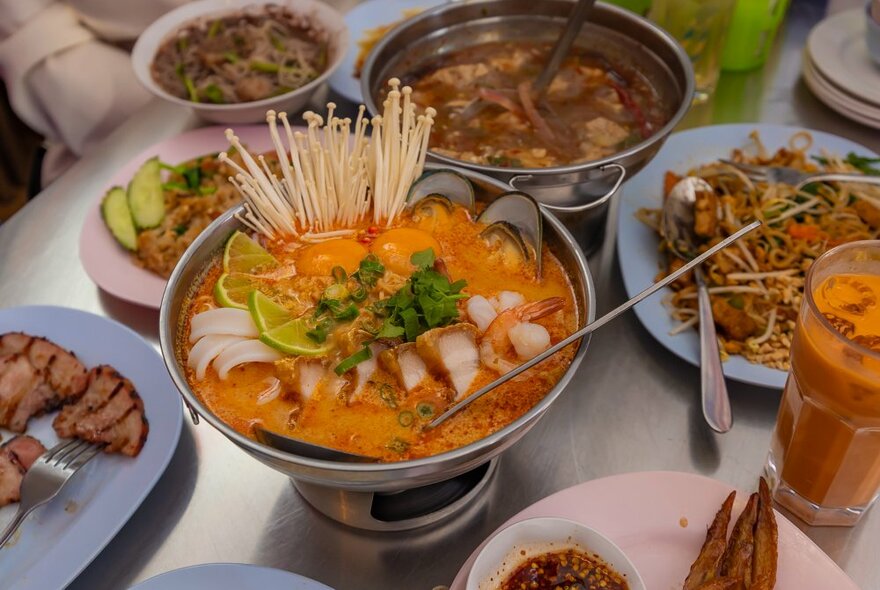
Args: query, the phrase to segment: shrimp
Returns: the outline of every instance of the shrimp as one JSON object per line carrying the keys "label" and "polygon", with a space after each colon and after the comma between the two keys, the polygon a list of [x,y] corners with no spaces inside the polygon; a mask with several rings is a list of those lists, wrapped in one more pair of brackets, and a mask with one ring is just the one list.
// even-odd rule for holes
{"label": "shrimp", "polygon": [[560,297],[552,297],[540,301],[526,303],[513,307],[502,312],[490,323],[483,335],[480,346],[480,353],[481,361],[487,366],[503,374],[509,372],[519,364],[509,359],[516,354],[509,335],[511,329],[520,324],[544,317],[561,310],[564,305],[564,300]]}

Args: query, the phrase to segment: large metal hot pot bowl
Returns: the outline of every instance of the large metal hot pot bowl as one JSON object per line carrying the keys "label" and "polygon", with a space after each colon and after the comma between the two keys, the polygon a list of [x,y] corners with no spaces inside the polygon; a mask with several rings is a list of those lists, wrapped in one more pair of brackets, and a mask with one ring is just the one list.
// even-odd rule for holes
{"label": "large metal hot pot bowl", "polygon": [[[670,35],[649,21],[626,10],[599,2],[593,9],[576,42],[580,46],[598,51],[614,62],[629,65],[644,75],[658,91],[671,113],[668,123],[647,139],[627,149],[600,160],[542,169],[501,167],[470,163],[429,151],[432,160],[468,168],[491,176],[532,195],[564,222],[587,253],[600,245],[609,200],[625,177],[631,177],[650,161],[690,107],[694,87],[693,70],[688,56]],[[571,9],[569,0],[485,0],[447,3],[408,20],[388,33],[370,53],[362,71],[361,84],[367,107],[374,114],[380,112],[381,94],[389,78],[397,77],[408,83],[416,72],[442,54],[491,41],[519,39],[555,41]]]}
{"label": "large metal hot pot bowl", "polygon": [[[193,419],[199,416],[216,428],[240,448],[265,464],[292,477],[299,484],[352,491],[381,492],[404,490],[450,479],[485,464],[516,442],[532,427],[564,389],[579,365],[587,349],[587,342],[582,342],[570,366],[559,381],[537,405],[517,420],[498,432],[464,447],[430,457],[393,463],[370,464],[337,462],[305,458],[266,446],[237,432],[208,409],[190,388],[185,376],[185,365],[181,358],[181,349],[185,344],[181,320],[192,293],[220,254],[227,238],[235,230],[244,228],[233,215],[241,209],[235,208],[213,222],[186,251],[170,278],[164,294],[160,314],[160,335],[161,347],[169,373],[193,414]],[[580,326],[585,325],[595,317],[595,294],[591,276],[584,257],[571,235],[552,214],[544,212],[543,234],[545,243],[566,268],[575,292]],[[478,200],[489,202],[509,189],[504,183],[472,171],[456,169],[474,183]],[[430,164],[428,168],[450,168]]]}

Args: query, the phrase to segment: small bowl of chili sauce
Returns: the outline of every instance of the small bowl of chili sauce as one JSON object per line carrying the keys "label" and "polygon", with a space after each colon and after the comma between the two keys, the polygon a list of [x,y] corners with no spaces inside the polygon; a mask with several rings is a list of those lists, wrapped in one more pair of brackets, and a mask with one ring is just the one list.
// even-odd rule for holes
{"label": "small bowl of chili sauce", "polygon": [[523,588],[538,590],[564,588],[575,590],[645,590],[645,585],[629,558],[609,539],[597,531],[574,521],[560,518],[543,517],[524,520],[505,528],[489,540],[477,556],[467,581],[467,590],[519,590]]}

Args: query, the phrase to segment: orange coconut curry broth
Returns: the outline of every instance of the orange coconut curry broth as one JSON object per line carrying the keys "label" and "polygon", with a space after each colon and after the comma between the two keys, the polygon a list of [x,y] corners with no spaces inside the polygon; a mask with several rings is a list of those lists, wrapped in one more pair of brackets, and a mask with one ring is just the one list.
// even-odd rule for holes
{"label": "orange coconut curry broth", "polygon": [[[212,412],[241,433],[251,436],[255,423],[276,432],[339,449],[395,461],[430,456],[471,443],[501,429],[523,415],[548,393],[571,363],[577,346],[573,345],[487,395],[435,430],[424,430],[424,425],[458,400],[559,341],[577,328],[578,318],[574,292],[563,267],[546,246],[542,250],[542,276],[537,279],[535,262],[521,259],[504,240],[492,240],[481,234],[487,227],[473,220],[465,208],[435,209],[428,215],[404,213],[390,229],[363,223],[353,235],[315,243],[290,240],[262,244],[281,264],[257,278],[258,289],[311,328],[320,325],[319,313],[329,291],[337,293],[340,283],[349,286],[364,261],[378,262],[382,271],[365,283],[366,297],[359,301],[342,298],[343,320],[325,322],[325,350],[313,355],[287,355],[273,362],[247,362],[230,369],[223,380],[213,366],[199,379],[191,366],[186,376],[194,392]],[[400,292],[416,293],[427,284],[449,290],[440,324],[411,338],[409,319],[418,314],[420,323],[434,312],[417,307],[415,314],[393,309],[387,302],[398,302]],[[216,305],[215,288],[221,271],[219,262],[192,296],[183,335],[190,336],[192,316]],[[386,326],[399,311],[407,333],[389,337]],[[340,365],[367,348],[370,358],[350,367]],[[358,311],[354,319],[348,312],[352,306]],[[181,357],[186,363],[188,351],[181,350]]]}

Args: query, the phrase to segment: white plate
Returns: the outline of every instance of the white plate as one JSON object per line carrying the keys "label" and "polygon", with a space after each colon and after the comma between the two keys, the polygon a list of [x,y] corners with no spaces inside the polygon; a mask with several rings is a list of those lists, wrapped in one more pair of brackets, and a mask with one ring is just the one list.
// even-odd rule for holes
{"label": "white plate", "polygon": [[807,49],[817,69],[837,86],[863,100],[880,107],[880,69],[871,61],[866,42],[866,11],[863,3],[860,8],[844,11],[829,17],[814,27],[808,38]]}
{"label": "white plate", "polygon": [[[658,154],[646,167],[623,186],[617,228],[617,249],[626,292],[631,298],[653,282],[661,267],[658,252],[658,237],[653,230],[635,218],[635,212],[641,207],[660,208],[662,202],[663,176],[668,169],[682,175],[697,165],[728,157],[732,149],[750,146],[749,133],[757,130],[768,150],[773,151],[787,145],[790,137],[803,129],[795,127],[761,124],[735,124],[704,127],[672,134]],[[670,289],[664,289],[635,307],[635,313],[647,330],[667,349],[695,366],[699,366],[699,338],[696,330],[687,330],[672,337],[668,333],[678,324],[662,304],[662,298],[670,293]],[[783,388],[787,372],[751,363],[740,356],[732,356],[723,366],[725,376],[738,381],[771,388]],[[810,152],[818,155],[822,149],[841,155],[853,151],[861,155],[876,157],[871,150],[850,140],[819,131],[810,131],[814,141]]]}
{"label": "white plate", "polygon": [[[641,472],[617,475],[594,480],[561,491],[539,501],[511,518],[502,528],[529,518],[546,517],[566,518],[596,529],[620,547],[632,561],[650,590],[674,590],[680,588],[705,539],[707,529],[724,499],[732,489],[728,484],[699,475],[675,472]],[[777,511],[778,539],[778,564],[776,590],[858,590],[856,584],[809,538]],[[467,576],[481,545],[465,563],[451,586],[451,590],[464,590]],[[733,512],[736,518],[750,495],[742,491],[737,494]]]}
{"label": "white plate", "polygon": [[363,104],[363,98],[360,86],[360,79],[354,77],[354,70],[357,57],[360,52],[359,42],[364,36],[367,30],[399,21],[404,20],[404,11],[411,9],[428,9],[443,3],[448,0],[371,0],[359,4],[345,15],[345,22],[349,30],[351,42],[339,68],[330,76],[328,83],[333,90],[356,104]]}
{"label": "white plate", "polygon": [[242,564],[217,563],[194,566],[171,571],[161,574],[134,586],[129,590],[194,590],[198,589],[229,590],[333,590],[330,587],[302,576],[281,570]]}
{"label": "white plate", "polygon": [[[148,440],[137,458],[112,455],[101,455],[92,460],[62,491],[52,502],[36,510],[22,525],[15,543],[0,550],[0,589],[41,590],[63,588],[90,562],[115,535],[141,503],[164,471],[176,448],[182,425],[182,403],[159,354],[135,332],[117,322],[78,310],[59,307],[35,306],[0,309],[0,333],[19,331],[46,337],[63,347],[73,351],[89,369],[98,364],[110,364],[132,381],[144,402],[149,428]],[[49,449],[59,441],[51,426],[55,413],[31,421],[28,433],[37,438]],[[0,509],[0,529],[12,518],[18,505],[13,504]],[[12,434],[3,431],[4,441]]]}
{"label": "white plate", "polygon": [[[79,247],[80,259],[88,275],[103,290],[118,298],[150,308],[159,309],[166,283],[165,279],[154,273],[138,266],[131,255],[116,242],[104,223],[100,211],[100,204],[106,190],[113,186],[126,186],[139,167],[149,158],[157,155],[164,163],[177,164],[206,154],[223,152],[230,147],[224,135],[226,127],[214,126],[188,131],[165,140],[145,150],[126,164],[107,182],[103,191],[95,196],[93,206],[87,214],[80,237]],[[261,152],[273,149],[267,125],[236,126],[235,133],[250,151]]]}
{"label": "white plate", "polygon": [[862,124],[880,130],[880,108],[864,103],[841,91],[829,81],[816,69],[809,56],[805,54],[803,68],[803,76],[806,84],[818,99],[831,109],[848,118]]}

